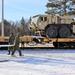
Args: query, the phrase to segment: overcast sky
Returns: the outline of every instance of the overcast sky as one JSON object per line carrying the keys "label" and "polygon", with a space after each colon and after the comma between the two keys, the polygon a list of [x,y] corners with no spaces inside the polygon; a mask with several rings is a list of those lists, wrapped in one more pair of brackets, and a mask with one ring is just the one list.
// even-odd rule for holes
{"label": "overcast sky", "polygon": [[[5,4],[4,9],[4,17],[5,19],[14,21],[19,20],[23,17],[26,19],[27,19],[31,16],[38,14],[44,14],[44,13],[47,9],[45,6],[48,1],[49,0],[4,0],[4,6]],[[2,13],[2,0],[0,0],[0,22],[2,17],[2,15],[1,17]]]}

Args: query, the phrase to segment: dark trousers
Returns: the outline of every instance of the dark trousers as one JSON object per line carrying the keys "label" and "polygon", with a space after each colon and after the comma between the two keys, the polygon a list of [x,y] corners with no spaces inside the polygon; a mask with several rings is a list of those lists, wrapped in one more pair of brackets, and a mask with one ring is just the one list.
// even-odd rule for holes
{"label": "dark trousers", "polygon": [[10,54],[10,51],[13,51],[13,47],[8,47],[8,54]]}
{"label": "dark trousers", "polygon": [[14,55],[15,51],[18,50],[19,54],[19,56],[22,56],[21,49],[18,47],[14,47],[12,51],[12,54],[10,55]]}

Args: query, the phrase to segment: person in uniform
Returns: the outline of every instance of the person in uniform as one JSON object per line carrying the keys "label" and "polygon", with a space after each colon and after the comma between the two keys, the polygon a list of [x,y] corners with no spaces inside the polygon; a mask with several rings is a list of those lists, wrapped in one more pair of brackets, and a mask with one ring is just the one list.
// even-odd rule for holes
{"label": "person in uniform", "polygon": [[[9,39],[8,42],[9,45],[13,45],[14,44],[15,37],[14,37],[13,33],[10,33]],[[8,47],[8,55],[10,55],[10,51],[14,50],[13,49],[13,46],[12,47]]]}
{"label": "person in uniform", "polygon": [[17,34],[14,41],[15,46],[14,47],[12,51],[12,54],[10,55],[14,55],[15,51],[18,50],[19,54],[19,56],[22,56],[22,54],[21,50],[19,46],[20,41],[19,34]]}

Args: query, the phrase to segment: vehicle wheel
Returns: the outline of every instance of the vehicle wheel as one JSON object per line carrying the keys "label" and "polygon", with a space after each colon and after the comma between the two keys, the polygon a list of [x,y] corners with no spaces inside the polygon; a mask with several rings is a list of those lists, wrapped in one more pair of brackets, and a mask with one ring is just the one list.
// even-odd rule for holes
{"label": "vehicle wheel", "polygon": [[57,37],[58,33],[57,27],[49,27],[46,31],[46,36],[50,37],[48,38],[53,38]]}
{"label": "vehicle wheel", "polygon": [[59,36],[63,38],[71,36],[70,35],[70,29],[67,27],[63,27],[59,29]]}

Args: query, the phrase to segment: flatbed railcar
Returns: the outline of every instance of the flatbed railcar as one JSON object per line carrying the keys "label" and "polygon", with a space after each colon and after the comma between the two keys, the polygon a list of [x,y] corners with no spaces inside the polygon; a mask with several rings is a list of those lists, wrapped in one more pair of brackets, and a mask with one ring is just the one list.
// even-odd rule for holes
{"label": "flatbed railcar", "polygon": [[[50,48],[48,49],[53,48],[75,48],[75,38],[50,38],[38,36],[21,36],[20,39],[20,46],[19,44],[20,48]],[[0,45],[8,45],[8,41],[9,37],[7,36],[3,36],[5,37],[0,37]],[[1,47],[0,46],[0,48],[1,48]]]}

